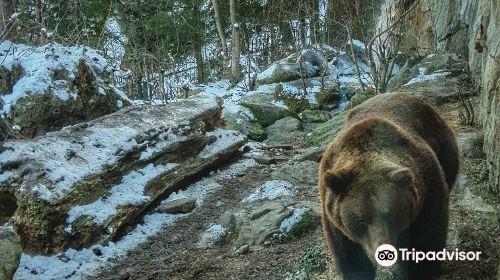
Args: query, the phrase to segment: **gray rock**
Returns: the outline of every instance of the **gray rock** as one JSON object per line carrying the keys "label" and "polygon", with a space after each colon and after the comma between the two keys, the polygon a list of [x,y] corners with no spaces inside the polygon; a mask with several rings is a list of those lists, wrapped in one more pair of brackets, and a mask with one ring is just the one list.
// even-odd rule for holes
{"label": "gray rock", "polygon": [[271,126],[267,127],[267,132],[268,138],[265,142],[270,145],[285,144],[291,144],[299,139],[303,136],[302,129],[302,123],[298,119],[291,117],[288,117],[278,120]]}
{"label": "gray rock", "polygon": [[[262,245],[276,233],[279,232],[279,228],[281,223],[284,219],[292,214],[293,210],[287,207],[290,204],[280,201],[269,201],[262,204],[252,211],[254,213],[253,218],[255,218],[250,220],[251,214],[247,214],[241,225],[236,242],[236,247],[240,247],[246,245],[252,246],[257,245]],[[255,213],[266,213],[261,215],[255,215]]]}
{"label": "gray rock", "polygon": [[300,72],[300,66],[295,63],[275,63],[270,66],[265,70],[261,73],[257,75],[256,83],[259,85],[277,83],[281,82],[285,82],[298,79],[301,77]]}
{"label": "gray rock", "polygon": [[21,242],[19,237],[11,228],[7,227],[0,227],[0,279],[12,279],[14,274],[19,266],[20,259],[22,252]]}
{"label": "gray rock", "polygon": [[332,118],[332,114],[330,112],[321,110],[306,110],[299,114],[299,118],[300,118],[302,122],[315,123],[320,123],[325,122]]}
{"label": "gray rock", "polygon": [[271,173],[271,178],[275,180],[286,180],[290,182],[295,185],[308,185],[313,186],[317,185],[318,177],[318,170],[319,166],[318,162],[314,161],[309,161],[293,162],[294,161],[281,165]]}
{"label": "gray rock", "polygon": [[183,199],[178,199],[170,202],[164,205],[159,206],[157,210],[157,211],[161,213],[176,214],[183,214],[190,213],[196,206],[196,198],[181,198]]}
{"label": "gray rock", "polygon": [[288,116],[292,116],[292,112],[286,108],[280,107],[274,104],[274,94],[256,94],[243,98],[240,104],[245,107],[249,109],[255,117],[257,122],[264,127],[271,125],[278,120]]}

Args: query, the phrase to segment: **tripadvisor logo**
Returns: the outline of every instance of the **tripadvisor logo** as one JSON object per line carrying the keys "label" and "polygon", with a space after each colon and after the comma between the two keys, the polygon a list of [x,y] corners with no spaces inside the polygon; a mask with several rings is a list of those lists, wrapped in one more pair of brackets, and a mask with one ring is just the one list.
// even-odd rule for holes
{"label": "tripadvisor logo", "polygon": [[429,252],[417,251],[414,249],[399,248],[399,253],[395,247],[389,244],[383,244],[378,247],[375,253],[375,259],[379,265],[386,267],[391,266],[397,262],[399,256],[402,261],[413,261],[417,263],[424,260],[431,261],[443,261],[447,260],[452,261],[475,261],[479,260],[481,252],[477,251],[471,251],[467,252],[456,249],[452,251],[449,251],[445,249],[438,251],[427,251]]}

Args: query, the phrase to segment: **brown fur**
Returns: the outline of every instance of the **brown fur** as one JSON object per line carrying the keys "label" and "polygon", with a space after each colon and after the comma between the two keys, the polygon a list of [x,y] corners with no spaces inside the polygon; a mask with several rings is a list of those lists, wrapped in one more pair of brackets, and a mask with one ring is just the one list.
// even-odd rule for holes
{"label": "brown fur", "polygon": [[[458,168],[458,154],[456,142],[452,132],[448,126],[428,104],[418,98],[405,94],[382,94],[374,97],[350,111],[345,126],[324,153],[320,164],[319,177],[323,228],[326,240],[338,267],[345,279],[374,279],[376,271],[373,255],[378,246],[385,243],[404,248],[414,248],[420,251],[440,250],[445,246],[448,217],[448,201],[449,191],[455,182]],[[434,277],[438,269],[437,262],[431,263],[421,262],[418,266],[412,263],[400,264],[407,278],[427,279]]]}

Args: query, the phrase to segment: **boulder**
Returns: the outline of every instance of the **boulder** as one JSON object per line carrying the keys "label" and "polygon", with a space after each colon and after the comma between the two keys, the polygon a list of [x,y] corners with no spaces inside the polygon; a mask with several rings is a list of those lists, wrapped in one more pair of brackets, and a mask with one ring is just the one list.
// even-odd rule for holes
{"label": "boulder", "polygon": [[360,89],[360,91],[359,91],[353,95],[353,96],[350,100],[347,106],[347,109],[351,109],[361,104],[367,100],[372,97],[376,94],[374,90],[370,89],[364,91]]}
{"label": "boulder", "polygon": [[302,122],[311,123],[322,123],[327,121],[332,118],[332,113],[328,112],[329,111],[317,110],[305,110],[299,114],[299,117]]}
{"label": "boulder", "polygon": [[340,130],[343,125],[345,121],[345,112],[342,112],[332,117],[333,118],[324,123],[323,123],[306,136],[304,140],[306,144],[313,146],[319,147],[323,147],[323,150],[327,148],[324,146],[329,144]]}
{"label": "boulder", "polygon": [[264,127],[271,125],[278,120],[288,116],[292,116],[294,114],[286,106],[278,104],[275,100],[273,94],[255,94],[243,98],[240,104],[250,110],[258,123]]}
{"label": "boulder", "polygon": [[341,97],[336,88],[334,89],[325,89],[315,94],[316,103],[318,108],[320,109],[327,110],[331,110],[339,107],[341,101]]}
{"label": "boulder", "polygon": [[157,211],[161,213],[176,214],[183,214],[190,213],[196,206],[196,198],[183,198],[172,201],[170,201],[165,204],[159,206],[157,210]]}
{"label": "boulder", "polygon": [[352,40],[352,42],[350,41],[347,42],[345,48],[347,53],[351,54],[351,45],[354,50],[354,52],[358,60],[366,64],[368,63],[368,59],[365,52],[365,44],[362,42],[358,40]]}
{"label": "boulder", "polygon": [[449,72],[453,74],[458,74],[464,72],[467,66],[467,61],[464,59],[459,59],[456,54],[446,53],[441,53],[439,54],[432,54],[428,56],[421,61],[421,65],[426,67],[425,74],[431,74],[439,70]]}
{"label": "boulder", "polygon": [[306,161],[294,162],[288,162],[281,165],[272,172],[271,178],[275,180],[286,180],[290,182],[295,185],[301,185],[316,186],[318,181],[318,171],[319,165],[317,161],[304,160]]}
{"label": "boulder", "polygon": [[285,82],[298,79],[301,77],[301,73],[300,66],[295,63],[275,63],[270,66],[265,70],[257,75],[256,81],[257,85],[272,84],[274,83]]}
{"label": "boulder", "polygon": [[[111,81],[111,69],[104,58],[95,50],[84,47],[65,47],[56,43],[35,47],[20,45],[13,45],[8,41],[0,43],[0,54],[4,59],[0,68],[0,110],[0,114],[7,122],[0,122],[0,141],[6,138],[16,138],[23,137],[32,138],[50,131],[57,130],[65,126],[93,119],[116,111],[131,102],[122,92],[114,87]],[[3,55],[13,47],[17,49],[16,55]]]}
{"label": "boulder", "polygon": [[163,106],[131,106],[114,113],[89,122],[67,127],[60,131],[50,133],[32,140],[10,140],[3,143],[0,155],[0,193],[16,194],[17,208],[11,220],[21,236],[24,251],[35,254],[54,254],[69,247],[77,249],[99,243],[104,243],[126,233],[141,218],[145,211],[164,197],[180,189],[185,183],[239,158],[239,150],[247,139],[239,133],[216,128],[222,126],[221,107],[215,99],[200,95]]}
{"label": "boulder", "polygon": [[0,226],[0,279],[7,279],[5,280],[13,279],[13,276],[18,268],[22,252],[21,243],[19,236],[9,227],[4,227]]}
{"label": "boulder", "polygon": [[272,125],[267,128],[267,133],[268,137],[265,143],[271,145],[290,144],[297,140],[303,135],[302,130],[302,123],[298,119],[291,117],[287,117],[282,119],[278,120]]}
{"label": "boulder", "polygon": [[230,130],[234,130],[246,135],[249,139],[257,141],[261,141],[265,140],[266,136],[266,132],[262,125],[257,121],[252,113],[248,108],[238,105],[233,105],[231,110],[227,110],[226,106],[223,111],[223,116],[225,123],[225,128]]}

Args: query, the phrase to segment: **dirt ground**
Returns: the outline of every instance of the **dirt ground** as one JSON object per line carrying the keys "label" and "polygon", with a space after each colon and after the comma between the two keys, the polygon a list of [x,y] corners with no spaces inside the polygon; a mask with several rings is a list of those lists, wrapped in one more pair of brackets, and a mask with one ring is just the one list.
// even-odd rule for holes
{"label": "dirt ground", "polygon": [[[322,250],[322,236],[319,221],[299,238],[273,242],[257,250],[242,254],[236,254],[234,245],[235,235],[230,233],[215,246],[203,249],[195,246],[198,237],[210,224],[215,222],[225,211],[237,208],[241,200],[257,187],[270,179],[270,174],[278,165],[264,165],[251,168],[241,176],[225,181],[222,188],[207,197],[202,207],[197,207],[190,215],[171,226],[164,228],[162,232],[139,246],[125,257],[115,261],[116,265],[100,272],[94,279],[167,279],[171,280],[192,279],[334,279],[333,270],[330,262],[325,269],[324,260],[328,258]],[[443,279],[496,279],[500,248],[500,233],[496,211],[494,205],[486,203],[487,197],[481,198],[480,186],[469,185],[468,174],[462,167],[462,176],[451,197],[448,248],[453,250],[457,248],[463,250],[482,251],[482,258],[478,263],[462,262],[448,262],[443,265]],[[436,108],[450,124],[458,135],[469,133],[476,133],[477,129],[464,126],[460,122],[458,113],[460,108],[459,103],[448,103]],[[303,186],[294,198],[318,203],[316,185]],[[481,160],[479,155],[463,155],[462,164],[466,163],[470,166]],[[289,157],[293,157],[294,150],[284,153]],[[472,198],[475,203],[468,203]]]}

